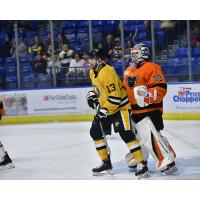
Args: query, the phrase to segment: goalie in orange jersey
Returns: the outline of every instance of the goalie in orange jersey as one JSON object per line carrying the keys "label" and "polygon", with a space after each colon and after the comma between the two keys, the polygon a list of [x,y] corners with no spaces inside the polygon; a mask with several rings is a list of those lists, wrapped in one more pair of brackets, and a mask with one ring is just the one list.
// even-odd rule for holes
{"label": "goalie in orange jersey", "polygon": [[[176,171],[175,162],[174,162],[176,155],[174,151],[168,141],[166,137],[162,136],[160,132],[164,128],[162,116],[163,110],[163,99],[167,92],[167,86],[166,81],[160,66],[154,63],[149,61],[149,52],[148,48],[145,44],[142,43],[135,45],[131,52],[131,60],[130,64],[127,68],[124,73],[124,78],[123,82],[128,94],[129,100],[131,104],[132,114],[132,119],[135,124],[136,129],[138,137],[140,140],[141,145],[145,146],[148,151],[157,162],[156,167],[164,174],[170,174]],[[130,158],[129,154],[129,163],[127,164],[131,165]]]}
{"label": "goalie in orange jersey", "polygon": [[[13,168],[14,166],[11,159],[10,158],[8,154],[5,150],[3,145],[0,140],[0,170],[8,168]],[[1,119],[1,118],[4,114],[5,116],[4,106],[3,108],[3,103],[0,99],[0,121]]]}

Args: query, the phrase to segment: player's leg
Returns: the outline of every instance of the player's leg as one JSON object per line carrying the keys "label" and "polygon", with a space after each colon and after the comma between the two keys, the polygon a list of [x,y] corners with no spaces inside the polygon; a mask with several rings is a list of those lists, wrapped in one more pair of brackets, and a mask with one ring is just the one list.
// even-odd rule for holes
{"label": "player's leg", "polygon": [[[160,137],[159,137],[162,141],[168,148],[166,149],[169,149],[170,155],[171,153],[174,161],[176,159],[176,154],[174,150],[166,137],[165,137],[161,134],[161,130],[163,130],[164,126],[162,115],[163,114],[159,111],[154,111],[156,112],[151,112],[149,116],[150,117],[152,122],[154,126],[157,131],[157,132]],[[163,174],[169,174],[177,170],[177,168],[175,166],[175,162],[173,161],[173,162],[165,166],[164,167],[165,159],[160,161],[160,158],[158,163],[157,161],[157,168],[160,169]]]}
{"label": "player's leg", "polygon": [[[128,166],[131,170],[132,171],[136,171],[137,167],[137,164],[135,159],[130,152],[127,155],[126,153],[125,160]],[[148,164],[149,152],[147,149],[144,145],[141,145],[142,153],[144,161],[146,164],[146,165]],[[135,134],[137,140],[139,141],[140,139],[138,136],[137,131],[135,127],[135,122],[132,120],[131,119],[132,129]]]}
{"label": "player's leg", "polygon": [[[173,149],[160,133],[160,131],[157,131],[163,128],[163,123],[161,118],[157,114],[150,118],[151,117],[146,117],[138,122],[136,123],[136,127],[138,134],[140,138],[140,143],[146,147],[152,156],[155,160],[158,160],[156,167],[164,174],[172,173],[172,172],[176,171],[174,159],[175,161],[175,154]],[[154,124],[152,121],[153,118]]]}
{"label": "player's leg", "polygon": [[[90,134],[94,142],[96,149],[97,152],[102,162],[102,164],[98,167],[92,169],[94,175],[98,176],[99,175],[103,175],[109,173],[107,174],[112,174],[112,166],[110,158],[110,156],[108,153],[108,147],[104,137],[103,136],[99,121],[94,120],[92,123],[91,129],[90,130]],[[109,122],[107,125],[105,121],[103,124],[103,127],[109,126]]]}
{"label": "player's leg", "polygon": [[106,137],[106,139],[111,139],[112,137],[112,129],[111,125],[104,130]]}
{"label": "player's leg", "polygon": [[158,132],[162,138],[163,140],[167,145],[172,152],[173,152],[174,156],[175,158],[176,156],[176,154],[174,150],[166,137],[161,134],[161,130],[165,129],[164,128],[164,124],[163,122],[162,113],[160,111],[156,111],[151,113],[149,114],[151,115],[149,115],[155,128]]}
{"label": "player's leg", "polygon": [[125,143],[126,143],[129,150],[132,156],[134,157],[137,164],[137,170],[135,174],[137,176],[140,178],[141,177],[149,177],[149,173],[148,168],[144,161],[142,153],[141,146],[137,139],[136,139],[135,135],[132,130],[130,118],[130,114],[128,110],[122,110],[120,111],[114,115],[114,124],[113,122],[115,132],[119,132],[120,136]]}
{"label": "player's leg", "polygon": [[3,145],[0,141],[0,170],[7,168],[13,168],[14,166],[11,159],[10,158],[8,154],[5,150]]}
{"label": "player's leg", "polygon": [[[135,159],[130,152],[126,154],[125,159],[126,162],[131,171],[136,171],[137,168],[137,164]],[[141,145],[142,153],[145,164],[147,165],[149,156],[149,153],[147,149],[144,145]]]}

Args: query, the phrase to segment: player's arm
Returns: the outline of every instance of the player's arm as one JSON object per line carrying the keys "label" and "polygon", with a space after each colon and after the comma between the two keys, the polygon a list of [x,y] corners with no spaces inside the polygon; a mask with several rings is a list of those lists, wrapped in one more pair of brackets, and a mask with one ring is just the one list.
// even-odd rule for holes
{"label": "player's arm", "polygon": [[154,103],[159,103],[163,101],[163,99],[167,92],[167,86],[165,78],[161,68],[159,67],[161,66],[157,66],[156,65],[155,70],[153,70],[150,74],[148,86],[148,91],[152,93],[153,94],[156,90],[156,97],[154,101]]}
{"label": "player's arm", "polygon": [[147,81],[148,79],[147,86],[139,86],[134,88],[134,94],[136,98],[138,105],[141,107],[147,106],[147,105],[155,103],[156,104],[162,102],[165,95],[166,95],[167,91],[167,85],[165,79],[165,78],[161,69],[159,66],[156,66],[150,70],[149,73],[146,74],[146,79]]}
{"label": "player's arm", "polygon": [[33,51],[38,52],[39,52],[43,49],[42,48],[41,46],[36,47],[38,48],[33,48]]}
{"label": "player's arm", "polygon": [[[91,107],[93,109],[97,108],[99,105],[98,98],[96,93],[94,89],[94,88],[90,90],[90,92],[89,90],[86,97],[87,101],[87,102],[90,108]],[[91,78],[93,75],[91,69],[89,74],[90,76],[90,80],[92,80],[92,78]]]}

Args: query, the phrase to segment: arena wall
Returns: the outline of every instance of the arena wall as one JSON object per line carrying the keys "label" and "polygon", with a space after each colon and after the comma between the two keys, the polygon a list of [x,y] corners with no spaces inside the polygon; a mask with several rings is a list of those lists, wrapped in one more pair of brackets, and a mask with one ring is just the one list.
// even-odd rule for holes
{"label": "arena wall", "polygon": [[[28,90],[8,91],[4,91],[0,92],[0,98],[3,99],[6,115],[2,120],[2,124],[31,123],[56,122],[63,122],[86,121],[90,121],[93,119],[94,111],[88,107],[86,100],[86,95],[90,87],[69,87],[71,88],[49,89]],[[200,120],[200,83],[194,83],[172,83],[168,84],[168,92],[164,100],[164,119],[169,120]]]}

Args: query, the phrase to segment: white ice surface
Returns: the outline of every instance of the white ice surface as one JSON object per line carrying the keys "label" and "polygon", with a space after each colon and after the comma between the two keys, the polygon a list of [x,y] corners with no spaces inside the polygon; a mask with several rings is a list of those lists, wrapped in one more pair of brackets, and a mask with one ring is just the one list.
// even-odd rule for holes
{"label": "white ice surface", "polygon": [[[44,124],[22,125],[0,125],[0,139],[6,148],[16,166],[14,169],[4,170],[0,171],[0,180],[4,179],[13,180],[19,180],[23,179],[27,180],[34,179],[38,180],[41,179],[49,180],[54,179],[60,180],[62,179],[67,180],[76,179],[83,180],[94,179],[99,180],[132,179],[136,179],[134,173],[129,171],[124,159],[125,155],[128,151],[127,147],[120,138],[118,134],[114,134],[113,139],[109,140],[109,144],[112,152],[112,160],[115,174],[114,176],[94,177],[92,176],[91,169],[99,164],[99,159],[94,147],[94,145],[89,135],[89,131],[91,123],[87,122],[80,122],[76,123],[52,123]],[[177,154],[176,162],[178,169],[177,175],[162,177],[159,172],[155,169],[155,161],[150,158],[149,161],[149,166],[151,173],[151,179],[200,179],[200,121],[165,121],[165,129],[163,133],[168,139],[174,148]]]}

